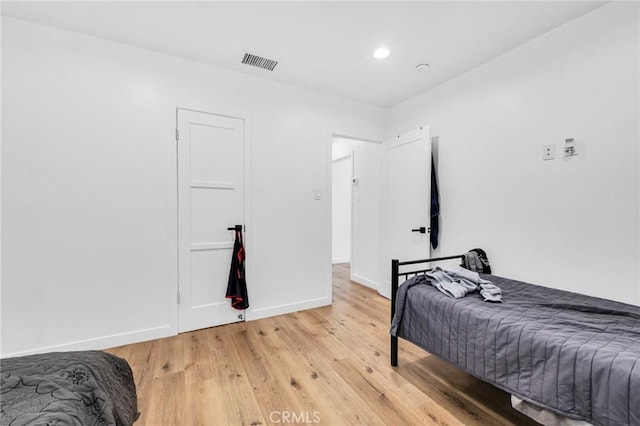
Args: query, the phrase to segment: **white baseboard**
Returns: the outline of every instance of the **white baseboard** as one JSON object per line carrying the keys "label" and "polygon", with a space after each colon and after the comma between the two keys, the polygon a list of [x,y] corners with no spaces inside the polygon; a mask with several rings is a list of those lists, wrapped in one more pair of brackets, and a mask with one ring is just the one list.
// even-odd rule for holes
{"label": "white baseboard", "polygon": [[350,263],[350,259],[333,259],[332,262],[332,264],[337,264]]}
{"label": "white baseboard", "polygon": [[254,310],[246,311],[245,316],[246,320],[250,321],[295,312],[330,305],[331,303],[331,297],[327,296],[322,298],[311,299],[300,302],[289,304],[263,308],[259,308]]}
{"label": "white baseboard", "polygon": [[388,280],[384,280],[381,288],[378,289],[379,294],[386,298],[391,299],[391,282]]}
{"label": "white baseboard", "polygon": [[378,283],[360,275],[356,274],[351,274],[351,280],[357,283],[364,285],[373,289],[377,291],[379,286]]}
{"label": "white baseboard", "polygon": [[140,342],[176,335],[175,327],[168,325],[153,328],[134,331],[78,341],[57,345],[49,346],[6,354],[2,354],[0,358],[7,358],[42,353],[64,351],[99,350]]}

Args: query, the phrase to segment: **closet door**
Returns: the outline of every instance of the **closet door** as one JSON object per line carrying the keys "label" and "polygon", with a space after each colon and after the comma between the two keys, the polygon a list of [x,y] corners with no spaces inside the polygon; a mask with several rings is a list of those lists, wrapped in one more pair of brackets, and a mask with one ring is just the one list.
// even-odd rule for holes
{"label": "closet door", "polygon": [[410,260],[430,258],[429,224],[430,220],[430,195],[431,149],[429,131],[427,125],[413,131],[395,137],[385,142],[383,162],[383,198],[382,219],[383,225],[382,252],[382,285],[378,292],[389,299],[391,295],[391,259]]}
{"label": "closet door", "polygon": [[244,120],[209,113],[178,109],[178,262],[179,288],[178,331],[183,332],[244,320],[244,312],[232,308],[225,297],[235,234],[227,228],[244,224],[245,160]]}

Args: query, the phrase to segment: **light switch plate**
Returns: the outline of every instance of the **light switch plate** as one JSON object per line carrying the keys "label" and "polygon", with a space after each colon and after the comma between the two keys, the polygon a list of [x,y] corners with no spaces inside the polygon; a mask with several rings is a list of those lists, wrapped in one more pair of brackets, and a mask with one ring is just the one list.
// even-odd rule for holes
{"label": "light switch plate", "polygon": [[543,145],[543,160],[551,160],[555,158],[555,145],[553,144]]}

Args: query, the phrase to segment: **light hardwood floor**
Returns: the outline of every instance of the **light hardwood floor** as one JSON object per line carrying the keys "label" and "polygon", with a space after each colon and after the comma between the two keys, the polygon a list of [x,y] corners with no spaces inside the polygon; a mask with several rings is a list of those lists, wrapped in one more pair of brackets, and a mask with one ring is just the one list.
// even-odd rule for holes
{"label": "light hardwood floor", "polygon": [[168,338],[115,348],[107,350],[128,360],[134,372],[141,416],[136,425],[159,426],[305,424],[340,425],[497,425],[504,424],[527,425],[537,424],[511,408],[507,394],[443,362],[405,341],[400,341],[399,366],[394,368],[389,365],[389,301],[368,288],[350,281],[348,265],[336,265],[333,269],[333,302],[331,306],[270,318],[195,331]]}

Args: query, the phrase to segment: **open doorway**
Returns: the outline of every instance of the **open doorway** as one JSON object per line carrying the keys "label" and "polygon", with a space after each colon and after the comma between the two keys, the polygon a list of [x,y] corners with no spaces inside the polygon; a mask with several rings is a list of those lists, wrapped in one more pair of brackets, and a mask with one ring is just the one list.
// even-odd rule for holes
{"label": "open doorway", "polygon": [[333,136],[332,144],[332,263],[344,265],[350,269],[351,280],[378,290],[380,266],[380,219],[382,147],[381,143],[340,136]]}

